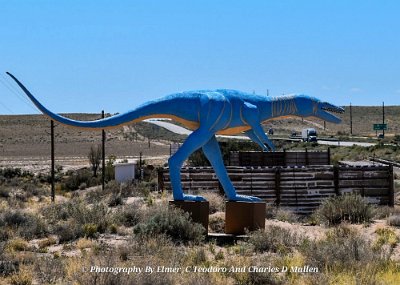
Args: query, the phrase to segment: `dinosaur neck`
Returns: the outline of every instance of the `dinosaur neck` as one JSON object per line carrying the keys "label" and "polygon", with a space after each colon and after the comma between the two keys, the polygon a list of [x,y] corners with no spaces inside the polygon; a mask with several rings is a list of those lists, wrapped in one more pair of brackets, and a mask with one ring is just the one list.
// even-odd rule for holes
{"label": "dinosaur neck", "polygon": [[287,116],[296,115],[298,110],[293,96],[283,96],[279,97],[266,98],[261,104],[261,118],[264,122],[264,120]]}

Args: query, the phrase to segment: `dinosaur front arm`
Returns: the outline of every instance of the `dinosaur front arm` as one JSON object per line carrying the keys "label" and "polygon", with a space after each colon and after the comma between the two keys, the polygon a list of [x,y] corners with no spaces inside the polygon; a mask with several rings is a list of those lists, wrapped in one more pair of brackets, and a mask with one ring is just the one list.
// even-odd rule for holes
{"label": "dinosaur front arm", "polygon": [[275,146],[265,133],[261,125],[260,118],[259,110],[255,105],[245,102],[242,107],[241,111],[241,115],[242,121],[250,126],[251,130],[245,132],[246,134],[251,140],[260,145],[263,150],[266,148],[264,144],[267,144],[271,150],[275,151]]}

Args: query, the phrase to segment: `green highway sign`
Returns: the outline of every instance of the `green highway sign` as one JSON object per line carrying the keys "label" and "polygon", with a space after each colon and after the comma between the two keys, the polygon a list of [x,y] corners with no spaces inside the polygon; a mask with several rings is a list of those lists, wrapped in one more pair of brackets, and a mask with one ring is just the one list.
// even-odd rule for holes
{"label": "green highway sign", "polygon": [[387,124],[373,124],[373,130],[387,130]]}

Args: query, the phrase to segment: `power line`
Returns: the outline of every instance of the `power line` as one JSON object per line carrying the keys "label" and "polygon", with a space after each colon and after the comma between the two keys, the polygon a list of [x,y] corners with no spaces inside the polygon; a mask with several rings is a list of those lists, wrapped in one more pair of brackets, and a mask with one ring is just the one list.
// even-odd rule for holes
{"label": "power line", "polygon": [[28,102],[30,101],[27,101],[26,97],[22,95],[16,90],[14,88],[9,82],[7,82],[3,74],[2,76],[3,78],[0,77],[0,82],[12,93],[16,95],[19,100],[31,109],[36,112],[38,111],[29,103]]}
{"label": "power line", "polygon": [[3,103],[0,101],[0,105],[9,112],[13,114],[15,114],[12,110]]}

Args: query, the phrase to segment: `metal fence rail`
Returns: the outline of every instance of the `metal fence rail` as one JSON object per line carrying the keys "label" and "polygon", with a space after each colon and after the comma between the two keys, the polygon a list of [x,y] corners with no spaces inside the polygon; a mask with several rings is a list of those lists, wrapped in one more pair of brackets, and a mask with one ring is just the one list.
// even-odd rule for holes
{"label": "metal fence rail", "polygon": [[[277,166],[271,167],[259,166],[255,167],[233,166],[227,167],[228,174],[238,193],[241,194],[258,196],[270,204],[274,204],[291,210],[300,214],[308,214],[314,211],[327,197],[349,193],[358,193],[368,199],[370,203],[394,206],[393,166],[346,166],[316,165],[303,167],[281,167]],[[182,187],[185,192],[194,193],[201,191],[223,192],[212,167],[188,167],[181,170]],[[159,172],[159,189],[171,191],[169,172],[167,167]]]}

